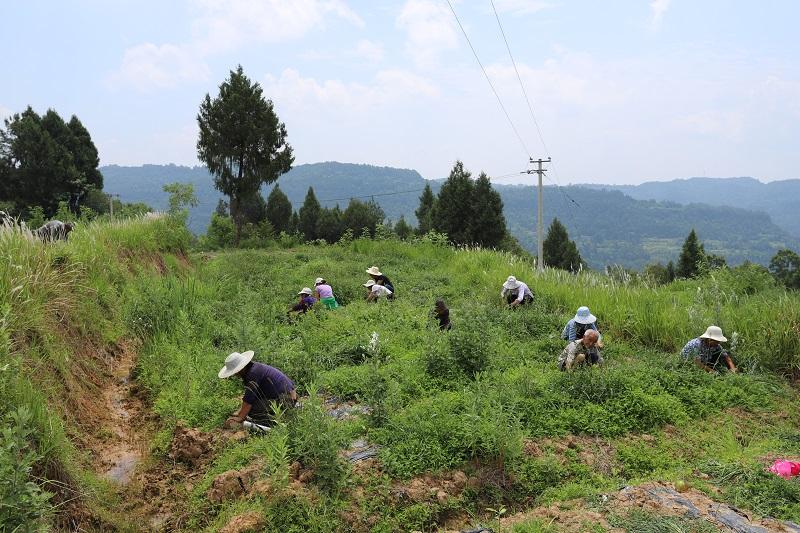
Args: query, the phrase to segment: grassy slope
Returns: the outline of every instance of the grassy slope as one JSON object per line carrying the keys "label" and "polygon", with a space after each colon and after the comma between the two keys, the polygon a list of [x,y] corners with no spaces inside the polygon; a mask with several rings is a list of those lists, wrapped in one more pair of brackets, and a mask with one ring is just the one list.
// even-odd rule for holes
{"label": "grassy slope", "polygon": [[[83,449],[88,436],[100,430],[95,416],[102,416],[97,400],[103,385],[110,377],[109,369],[122,344],[137,340],[124,321],[124,305],[131,281],[138,278],[151,279],[170,263],[177,268],[176,260],[167,254],[182,254],[188,244],[188,234],[184,228],[168,219],[86,225],[74,231],[68,242],[45,244],[25,233],[0,229],[0,420],[9,423],[10,412],[22,406],[33,414],[27,428],[32,431],[33,447],[42,459],[36,462],[34,473],[47,491],[55,493],[60,517],[71,513],[79,522],[81,515],[94,524],[114,522],[112,491],[91,472],[89,450]],[[3,509],[0,518],[14,517],[14,510]]]}
{"label": "grassy slope", "polygon": [[[150,340],[140,356],[138,378],[149,391],[165,428],[156,445],[165,446],[176,420],[207,428],[217,427],[237,404],[237,384],[215,378],[223,358],[232,350],[255,349],[258,359],[284,369],[303,389],[317,389],[373,405],[372,417],[337,425],[324,417],[316,400],[268,436],[225,448],[198,484],[184,492],[189,528],[221,526],[231,515],[255,508],[274,530],[326,531],[349,527],[382,531],[434,527],[455,514],[483,515],[486,508],[505,504],[517,509],[543,502],[593,495],[631,481],[708,474],[695,481],[701,487],[721,486],[723,499],[779,517],[800,519],[798,483],[762,474],[764,455],[792,452],[799,438],[796,394],[779,379],[760,370],[795,371],[800,360],[796,331],[800,322],[798,296],[782,293],[756,271],[722,272],[703,282],[680,283],[658,289],[626,287],[591,274],[576,278],[551,271],[539,277],[512,256],[484,251],[457,251],[433,245],[359,241],[345,246],[311,247],[269,252],[234,252],[198,258],[195,276],[142,281],[130,303],[130,318]],[[203,496],[216,473],[248,464],[257,458],[265,463],[264,474],[285,487],[286,465],[296,458],[316,470],[312,493],[277,492],[277,496],[212,505]],[[605,335],[608,367],[567,375],[555,369],[561,327],[579,304],[590,304]],[[738,358],[748,375],[711,376],[680,362],[673,352],[712,321],[737,334]],[[460,467],[484,482],[446,501],[423,504],[393,500],[390,487],[413,476]],[[318,312],[289,325],[283,315],[295,292],[322,274],[347,306],[334,312]],[[381,445],[381,470],[348,473],[336,460],[336,449],[360,434]],[[362,302],[363,269],[376,263],[396,282],[399,300],[371,305]],[[533,308],[510,312],[499,306],[498,293],[502,280],[511,273],[530,283],[539,297]],[[436,296],[446,298],[456,329],[448,335],[436,331],[427,315]],[[594,440],[583,437],[568,447],[558,445],[570,434],[598,436]],[[523,452],[529,439],[541,449],[535,454]],[[378,333],[378,347],[368,347],[372,332]],[[597,463],[586,457],[602,455],[608,459]]]}

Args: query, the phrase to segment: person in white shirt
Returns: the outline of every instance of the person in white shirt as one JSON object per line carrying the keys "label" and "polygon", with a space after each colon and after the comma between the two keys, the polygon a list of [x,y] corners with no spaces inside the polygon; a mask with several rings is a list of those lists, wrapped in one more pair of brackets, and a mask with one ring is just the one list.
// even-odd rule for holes
{"label": "person in white shirt", "polygon": [[371,302],[376,301],[381,297],[389,297],[393,292],[386,287],[380,284],[376,283],[371,279],[362,285],[368,289],[367,302]]}
{"label": "person in white shirt", "polygon": [[508,277],[506,282],[503,284],[503,288],[501,292],[501,298],[504,298],[507,304],[511,307],[515,307],[532,303],[533,299],[533,293],[524,282],[517,280],[513,275]]}

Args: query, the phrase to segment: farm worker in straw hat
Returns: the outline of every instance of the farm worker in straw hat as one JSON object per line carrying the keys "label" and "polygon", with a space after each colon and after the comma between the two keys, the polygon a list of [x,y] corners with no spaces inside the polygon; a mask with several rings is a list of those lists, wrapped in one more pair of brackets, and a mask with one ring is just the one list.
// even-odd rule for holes
{"label": "farm worker in straw hat", "polygon": [[373,266],[366,270],[366,271],[370,276],[375,283],[386,287],[389,291],[388,299],[393,299],[396,291],[394,286],[387,276],[380,272],[379,268],[377,266]]}
{"label": "farm worker in straw hat", "polygon": [[259,424],[271,423],[274,412],[270,402],[276,402],[286,408],[294,406],[297,399],[297,395],[294,383],[282,372],[276,368],[259,362],[252,362],[254,351],[247,351],[243,353],[234,352],[227,357],[224,365],[218,374],[219,378],[223,379],[236,375],[242,379],[245,391],[242,399],[242,403],[237,413],[227,419],[225,424],[227,428],[236,423],[240,423],[249,418]]}
{"label": "farm worker in straw hat", "polygon": [[533,293],[525,283],[516,279],[512,274],[506,280],[501,291],[501,297],[504,298],[509,306],[514,307],[531,303],[533,300]]}
{"label": "farm worker in straw hat", "polygon": [[599,337],[598,331],[592,330],[587,330],[583,337],[570,342],[564,349],[559,357],[558,361],[559,369],[563,371],[571,371],[575,365],[602,365],[604,361],[595,347]]}
{"label": "farm worker in straw hat", "polygon": [[390,299],[392,292],[386,287],[382,285],[375,282],[375,281],[371,279],[362,285],[368,289],[367,299],[366,297],[367,302],[373,302],[378,300],[381,296],[385,296],[388,299]]}
{"label": "farm worker in straw hat", "polygon": [[319,277],[315,280],[315,291],[320,302],[328,309],[334,309],[338,307],[338,304],[334,296],[331,286],[323,278]]}
{"label": "farm worker in straw hat", "polygon": [[300,314],[303,314],[312,308],[316,300],[312,295],[311,288],[305,287],[297,294],[299,298],[298,303],[293,306],[287,311],[287,315],[293,312]]}
{"label": "farm worker in straw hat", "polygon": [[582,338],[587,330],[592,329],[599,332],[596,323],[596,317],[590,312],[589,308],[585,306],[580,306],[574,317],[568,321],[564,328],[561,336],[563,340],[572,341]]}
{"label": "farm worker in straw hat", "polygon": [[681,353],[685,360],[692,358],[697,365],[709,372],[717,371],[721,367],[723,362],[731,372],[735,373],[737,370],[728,352],[720,345],[728,340],[723,335],[720,327],[712,325],[708,327],[704,334],[697,338],[691,340],[686,344]]}

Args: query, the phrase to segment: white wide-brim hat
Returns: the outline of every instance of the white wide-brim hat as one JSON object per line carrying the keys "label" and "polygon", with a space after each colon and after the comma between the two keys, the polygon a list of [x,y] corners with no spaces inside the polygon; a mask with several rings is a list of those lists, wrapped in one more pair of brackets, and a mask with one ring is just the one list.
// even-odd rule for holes
{"label": "white wide-brim hat", "polygon": [[307,287],[305,287],[298,292],[298,295],[311,295],[312,293],[311,289]]}
{"label": "white wide-brim hat", "polygon": [[709,326],[705,332],[700,338],[708,339],[713,340],[720,342],[726,342],[727,338],[723,336],[721,328],[717,326]]}
{"label": "white wide-brim hat", "polygon": [[374,280],[369,279],[365,284],[364,282],[363,286],[369,288],[375,285],[375,284]]}
{"label": "white wide-brim hat", "polygon": [[314,283],[315,285],[324,283],[325,282],[324,278],[319,277],[317,277]]}
{"label": "white wide-brim hat", "polygon": [[519,283],[517,279],[513,276],[509,276],[503,286],[506,289],[515,289],[519,287]]}
{"label": "white wide-brim hat", "polygon": [[373,276],[381,276],[382,274],[378,268],[377,266],[373,266],[366,270],[366,274],[367,273]]}
{"label": "white wide-brim hat", "polygon": [[223,368],[219,371],[218,376],[223,379],[233,376],[243,369],[253,358],[255,352],[251,350],[242,353],[234,352],[227,356]]}
{"label": "white wide-brim hat", "polygon": [[578,323],[586,325],[595,323],[597,319],[590,311],[588,307],[584,306],[579,307],[573,320]]}

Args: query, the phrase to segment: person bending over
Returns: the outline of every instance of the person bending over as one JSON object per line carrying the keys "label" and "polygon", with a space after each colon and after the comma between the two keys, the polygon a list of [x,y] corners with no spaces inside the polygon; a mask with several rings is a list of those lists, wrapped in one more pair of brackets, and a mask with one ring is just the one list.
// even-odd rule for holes
{"label": "person bending over", "polygon": [[728,340],[723,336],[721,328],[712,325],[708,327],[704,334],[697,338],[690,340],[683,348],[681,354],[685,360],[691,359],[700,367],[709,372],[719,371],[726,368],[736,374],[737,369],[729,353],[720,345]]}
{"label": "person bending over", "polygon": [[226,420],[225,426],[230,427],[237,423],[241,423],[248,419],[258,424],[269,425],[274,421],[273,401],[285,408],[293,408],[297,400],[297,395],[294,383],[282,372],[277,368],[258,362],[252,361],[254,354],[253,350],[242,353],[234,352],[227,357],[223,366],[218,375],[222,380],[236,375],[242,379],[244,390],[241,406],[237,412]]}

